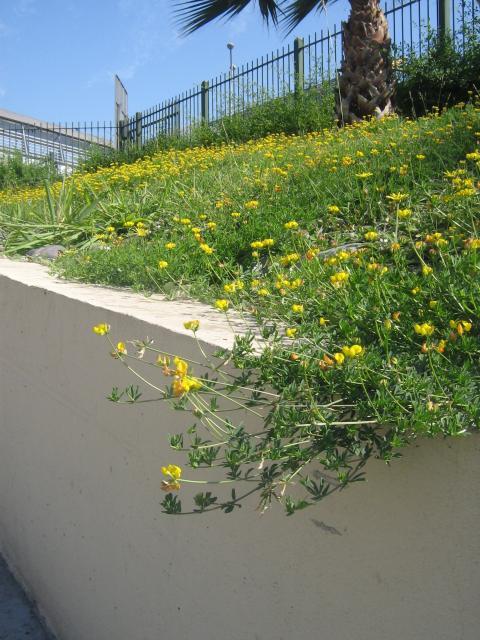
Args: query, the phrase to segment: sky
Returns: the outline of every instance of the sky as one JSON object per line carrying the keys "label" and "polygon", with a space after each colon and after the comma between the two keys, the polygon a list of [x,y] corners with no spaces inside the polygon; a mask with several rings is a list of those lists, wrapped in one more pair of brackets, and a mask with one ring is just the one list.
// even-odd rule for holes
{"label": "sky", "polygon": [[0,108],[49,122],[108,121],[114,119],[114,74],[118,74],[128,91],[130,114],[141,111],[228,70],[230,61],[226,42],[234,42],[233,63],[239,65],[292,42],[295,36],[303,36],[332,27],[346,17],[348,6],[346,2],[336,3],[324,14],[312,13],[288,36],[264,25],[254,4],[230,22],[215,22],[188,36],[182,36],[173,17],[173,0],[2,0],[0,4]]}

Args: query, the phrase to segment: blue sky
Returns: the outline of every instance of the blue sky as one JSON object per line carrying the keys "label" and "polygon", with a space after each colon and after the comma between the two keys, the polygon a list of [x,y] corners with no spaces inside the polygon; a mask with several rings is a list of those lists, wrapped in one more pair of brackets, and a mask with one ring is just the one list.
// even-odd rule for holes
{"label": "blue sky", "polygon": [[175,24],[170,0],[2,0],[0,12],[0,107],[50,122],[86,120],[111,120],[113,116],[113,74],[118,73],[128,90],[130,113],[148,108],[228,69],[229,63],[226,42],[235,42],[234,63],[241,64],[294,40],[294,35],[306,35],[322,28],[331,28],[347,15],[347,2],[334,4],[325,15],[312,14],[288,37],[262,25],[254,5],[228,24],[217,22],[188,37],[181,37]]}

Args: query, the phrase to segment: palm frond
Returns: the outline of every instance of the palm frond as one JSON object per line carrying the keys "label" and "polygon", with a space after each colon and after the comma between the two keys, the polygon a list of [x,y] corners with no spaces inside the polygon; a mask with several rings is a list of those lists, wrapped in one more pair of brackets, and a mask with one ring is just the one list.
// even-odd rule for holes
{"label": "palm frond", "polygon": [[327,4],[332,4],[335,0],[295,0],[289,2],[288,6],[283,13],[283,17],[281,21],[286,35],[290,34],[307,15],[314,11],[324,11]]}
{"label": "palm frond", "polygon": [[257,2],[261,15],[267,23],[271,20],[276,26],[278,23],[278,13],[281,12],[280,5],[283,1],[271,0],[182,0],[180,1],[174,0],[174,5],[176,5],[175,15],[182,32],[186,35],[195,31],[214,20],[221,18],[230,19],[237,15],[247,7],[252,1]]}

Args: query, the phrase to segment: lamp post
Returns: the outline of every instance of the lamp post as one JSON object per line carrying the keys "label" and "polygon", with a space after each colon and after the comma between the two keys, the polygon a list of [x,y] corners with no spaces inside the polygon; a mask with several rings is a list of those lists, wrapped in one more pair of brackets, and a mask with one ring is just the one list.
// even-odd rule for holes
{"label": "lamp post", "polygon": [[229,50],[230,68],[229,66],[230,72],[230,74],[232,74],[234,66],[233,65],[233,54],[232,52],[235,45],[231,42],[228,42],[227,45],[226,45]]}
{"label": "lamp post", "polygon": [[235,67],[233,64],[233,53],[234,43],[228,41],[227,45],[226,45],[229,51],[229,59],[230,63],[229,68],[229,116],[232,112],[232,104],[233,82],[233,78]]}

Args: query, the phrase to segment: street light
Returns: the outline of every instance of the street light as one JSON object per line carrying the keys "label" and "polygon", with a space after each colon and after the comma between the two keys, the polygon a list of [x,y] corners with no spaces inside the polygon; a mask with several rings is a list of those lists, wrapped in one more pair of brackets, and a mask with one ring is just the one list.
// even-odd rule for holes
{"label": "street light", "polygon": [[232,88],[233,90],[232,82],[234,74],[235,68],[233,64],[233,54],[232,52],[235,45],[231,42],[228,42],[226,45],[229,51],[230,64],[229,73],[229,104],[228,102],[229,116],[232,112]]}
{"label": "street light", "polygon": [[231,42],[228,42],[227,45],[226,45],[229,50],[230,64],[230,74],[232,75],[234,69],[233,60],[233,55],[232,51],[235,45]]}

